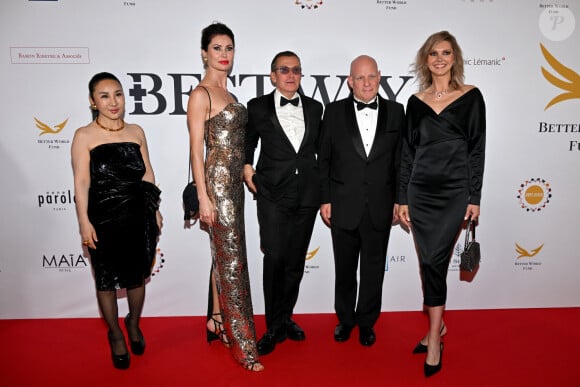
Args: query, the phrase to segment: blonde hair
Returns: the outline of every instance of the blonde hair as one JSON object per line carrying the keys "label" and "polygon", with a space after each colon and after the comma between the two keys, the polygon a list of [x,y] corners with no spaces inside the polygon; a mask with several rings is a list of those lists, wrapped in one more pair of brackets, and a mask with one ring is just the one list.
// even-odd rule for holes
{"label": "blonde hair", "polygon": [[417,53],[416,58],[411,71],[415,74],[419,84],[419,91],[423,91],[432,85],[432,76],[427,64],[428,57],[434,46],[443,41],[448,41],[451,45],[454,56],[454,62],[451,71],[451,78],[449,87],[453,89],[457,89],[464,85],[464,64],[462,52],[454,36],[447,31],[440,31],[429,36]]}

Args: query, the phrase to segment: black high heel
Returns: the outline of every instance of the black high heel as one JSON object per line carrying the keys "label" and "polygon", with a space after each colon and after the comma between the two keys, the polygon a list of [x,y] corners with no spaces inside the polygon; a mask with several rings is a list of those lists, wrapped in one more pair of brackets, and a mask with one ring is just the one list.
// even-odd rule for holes
{"label": "black high heel", "polygon": [[114,353],[113,347],[113,343],[117,341],[124,341],[124,337],[118,338],[113,337],[112,331],[108,331],[108,339],[111,351],[111,356],[114,367],[118,369],[128,369],[130,365],[130,356],[128,352],[119,355]]}
{"label": "black high heel", "polygon": [[[428,349],[428,346],[421,343],[421,340],[415,347],[412,352],[414,354],[418,354],[427,353]],[[440,337],[443,337],[442,333],[445,328],[445,324],[442,324],[441,328],[440,329]]]}
{"label": "black high heel", "polygon": [[429,377],[437,373],[441,370],[442,366],[442,358],[444,346],[443,343],[440,343],[440,359],[438,364],[436,365],[429,365],[425,360],[424,367],[424,371],[425,377]]}
{"label": "black high heel", "polygon": [[125,316],[124,322],[125,326],[128,332],[129,340],[130,342],[131,352],[136,355],[142,355],[144,352],[146,344],[141,330],[137,326],[137,332],[139,336],[139,340],[135,341],[132,340],[129,327],[129,321],[131,318],[131,314],[129,313]]}
{"label": "black high heel", "polygon": [[412,352],[414,354],[418,354],[427,353],[428,349],[428,347],[427,345],[423,345],[420,341],[415,347]]}
{"label": "black high heel", "polygon": [[214,326],[214,331],[213,331],[206,327],[207,331],[207,338],[208,344],[215,340],[220,340],[226,347],[230,347],[230,343],[226,334],[224,327],[223,322],[216,319],[214,316],[219,316],[223,318],[221,315],[221,311],[217,313],[213,313],[208,321],[212,321]]}
{"label": "black high heel", "polygon": [[212,341],[218,340],[220,339],[218,335],[213,332],[208,328],[206,328],[206,331],[207,341],[209,345]]}

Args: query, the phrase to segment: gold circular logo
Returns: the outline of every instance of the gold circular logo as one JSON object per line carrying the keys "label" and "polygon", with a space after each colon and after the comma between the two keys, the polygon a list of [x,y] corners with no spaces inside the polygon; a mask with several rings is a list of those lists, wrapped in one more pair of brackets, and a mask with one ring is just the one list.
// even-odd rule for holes
{"label": "gold circular logo", "polygon": [[532,205],[536,205],[541,202],[544,197],[544,193],[543,188],[537,185],[533,185],[526,189],[525,194],[525,199],[528,203]]}
{"label": "gold circular logo", "polygon": [[545,179],[537,178],[532,178],[521,184],[519,188],[517,197],[519,200],[520,206],[527,211],[532,212],[540,211],[546,207],[552,197],[550,184]]}

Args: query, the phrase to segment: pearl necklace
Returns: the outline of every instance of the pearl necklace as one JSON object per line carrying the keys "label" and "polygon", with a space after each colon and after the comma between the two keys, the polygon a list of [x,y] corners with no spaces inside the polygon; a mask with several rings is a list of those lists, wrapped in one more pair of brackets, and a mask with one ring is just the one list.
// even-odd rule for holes
{"label": "pearl necklace", "polygon": [[98,126],[103,129],[110,132],[117,132],[123,130],[125,126],[125,124],[123,120],[121,120],[121,127],[117,128],[108,128],[104,126],[99,122],[98,117],[97,117],[95,121]]}

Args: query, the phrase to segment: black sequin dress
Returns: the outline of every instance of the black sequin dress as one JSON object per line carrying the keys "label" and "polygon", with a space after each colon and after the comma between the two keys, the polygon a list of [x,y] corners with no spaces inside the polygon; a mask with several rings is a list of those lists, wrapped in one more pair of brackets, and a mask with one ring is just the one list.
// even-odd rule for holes
{"label": "black sequin dress", "polygon": [[233,357],[244,366],[251,366],[258,358],[247,262],[244,220],[244,189],[242,178],[244,159],[244,136],[247,119],[247,112],[244,106],[238,103],[230,103],[218,114],[206,121],[205,128],[206,157],[205,166],[205,181],[209,197],[217,210],[217,220],[210,229],[210,239],[213,267],[224,324],[230,342]]}
{"label": "black sequin dress", "polygon": [[155,185],[141,180],[145,172],[145,167],[138,144],[131,142],[107,143],[96,146],[90,152],[90,169],[91,183],[89,191],[88,215],[97,235],[96,249],[89,249],[97,290],[104,291],[141,286],[150,274],[155,255],[156,244],[159,231],[156,222],[155,213],[158,207],[160,191]]}

